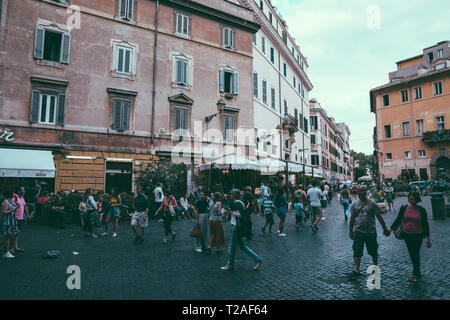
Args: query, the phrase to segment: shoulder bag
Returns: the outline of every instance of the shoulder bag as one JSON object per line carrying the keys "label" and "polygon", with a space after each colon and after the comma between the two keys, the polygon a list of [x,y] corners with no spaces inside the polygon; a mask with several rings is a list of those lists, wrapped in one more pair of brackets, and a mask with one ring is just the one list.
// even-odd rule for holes
{"label": "shoulder bag", "polygon": [[399,212],[399,215],[402,215],[401,223],[399,225],[397,229],[393,232],[395,237],[400,240],[402,240],[404,239],[402,229],[402,227],[404,219],[404,213],[406,209],[406,206],[402,206]]}

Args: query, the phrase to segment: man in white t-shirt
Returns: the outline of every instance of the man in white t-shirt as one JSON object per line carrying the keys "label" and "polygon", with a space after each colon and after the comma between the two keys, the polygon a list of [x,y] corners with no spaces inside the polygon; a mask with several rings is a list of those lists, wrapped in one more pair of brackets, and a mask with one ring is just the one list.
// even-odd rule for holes
{"label": "man in white t-shirt", "polygon": [[307,196],[310,202],[311,212],[311,223],[312,221],[311,228],[314,233],[315,232],[319,230],[317,226],[318,223],[321,219],[321,201],[320,203],[322,192],[318,187],[317,188],[318,184],[315,180],[312,184],[312,188],[308,189]]}
{"label": "man in white t-shirt", "polygon": [[[162,183],[159,183],[157,187],[153,190],[155,202],[154,200],[154,207],[155,213],[160,207],[164,198],[164,194],[162,189],[163,185]],[[158,221],[162,222],[162,218]]]}

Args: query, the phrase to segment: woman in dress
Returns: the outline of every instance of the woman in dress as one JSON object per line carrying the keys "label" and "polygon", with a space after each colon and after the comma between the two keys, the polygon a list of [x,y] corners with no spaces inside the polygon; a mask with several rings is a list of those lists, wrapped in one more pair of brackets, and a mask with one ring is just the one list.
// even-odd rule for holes
{"label": "woman in dress", "polygon": [[222,196],[220,192],[216,192],[214,195],[214,200],[215,202],[211,208],[210,211],[209,223],[210,227],[210,236],[209,245],[207,251],[209,254],[211,251],[211,247],[215,246],[217,254],[222,254],[221,247],[225,245],[224,230],[222,222],[222,207],[221,202]]}
{"label": "woman in dress", "polygon": [[171,234],[172,236],[172,240],[175,240],[176,234],[171,228],[171,224],[173,219],[175,215],[175,208],[177,208],[177,202],[170,189],[167,189],[162,203],[155,214],[156,217],[161,210],[163,211],[163,220],[165,232],[163,240],[163,244],[166,244],[168,235]]}
{"label": "woman in dress", "polygon": [[18,207],[12,200],[13,193],[9,191],[4,193],[5,199],[1,205],[1,213],[0,224],[1,232],[3,236],[3,240],[6,251],[3,257],[6,258],[15,258],[14,253],[14,246],[15,240],[19,232],[18,224],[16,217],[16,211]]}

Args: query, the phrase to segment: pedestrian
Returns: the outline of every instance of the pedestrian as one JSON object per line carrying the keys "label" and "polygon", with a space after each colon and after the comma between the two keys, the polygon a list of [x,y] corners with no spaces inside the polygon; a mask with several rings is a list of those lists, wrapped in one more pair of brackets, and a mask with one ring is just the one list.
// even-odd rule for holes
{"label": "pedestrian", "polygon": [[222,221],[224,222],[229,220],[231,212],[230,208],[231,206],[231,202],[228,196],[228,194],[224,193],[223,196],[223,198],[221,202],[222,208],[224,214],[222,217]]}
{"label": "pedestrian", "polygon": [[320,229],[317,226],[321,219],[321,202],[320,202],[322,195],[322,191],[318,188],[318,184],[317,181],[313,181],[312,186],[308,191],[307,193],[307,197],[309,202],[311,213],[311,228],[314,233]]}
{"label": "pedestrian", "polygon": [[350,238],[353,242],[354,271],[352,272],[352,276],[360,276],[360,264],[364,249],[364,245],[368,253],[372,258],[373,265],[378,265],[378,248],[376,226],[375,217],[377,218],[383,229],[384,236],[389,236],[390,233],[381,215],[380,210],[374,201],[367,198],[367,190],[366,186],[362,185],[358,187],[358,200],[353,203],[350,208],[351,215],[350,224]]}
{"label": "pedestrian", "polygon": [[202,252],[206,251],[207,247],[208,231],[208,220],[209,204],[207,200],[203,191],[201,191],[199,195],[199,200],[195,204],[195,209],[196,225],[201,231],[201,237],[195,239],[195,252]]}
{"label": "pedestrian", "polygon": [[53,218],[54,226],[58,228],[64,228],[64,224],[65,208],[64,204],[60,195],[58,195],[56,201],[53,205],[51,209],[52,209],[52,214]]}
{"label": "pedestrian", "polygon": [[155,216],[161,211],[162,211],[164,227],[165,231],[163,240],[163,244],[167,244],[167,238],[170,233],[172,236],[172,240],[175,240],[176,234],[171,228],[171,224],[176,214],[175,209],[177,206],[177,202],[170,189],[166,189],[166,194],[161,205],[156,212]]}
{"label": "pedestrian", "polygon": [[230,243],[228,251],[228,258],[227,265],[220,268],[223,270],[230,270],[234,269],[234,265],[236,250],[236,246],[237,246],[254,260],[256,264],[253,269],[256,270],[260,267],[262,262],[262,258],[256,254],[253,250],[249,248],[246,242],[247,237],[251,231],[245,228],[245,224],[243,222],[251,217],[246,210],[244,204],[241,200],[241,192],[237,189],[233,189],[230,194],[231,200],[232,201],[231,208],[231,230]]}
{"label": "pedestrian", "polygon": [[88,234],[85,230],[85,220],[87,215],[87,211],[86,200],[84,196],[83,194],[83,196],[80,202],[79,201],[78,209],[80,216],[81,225],[83,230],[85,234],[86,237]]}
{"label": "pedestrian", "polygon": [[15,258],[14,254],[17,250],[15,249],[15,245],[16,239],[20,231],[18,227],[18,223],[16,217],[16,211],[18,208],[18,204],[12,201],[13,193],[9,191],[5,191],[3,194],[5,197],[1,205],[0,228],[3,239],[3,244],[6,251],[3,256],[5,258]]}
{"label": "pedestrian", "polygon": [[[160,181],[157,186],[153,191],[154,197],[154,209],[155,213],[161,206],[164,198],[163,188],[163,185]],[[159,219],[159,222],[163,222],[163,219]]]}
{"label": "pedestrian", "polygon": [[302,226],[304,214],[303,216],[303,204],[301,203],[299,198],[295,197],[294,200],[294,206],[296,222],[296,231],[298,232]]}
{"label": "pedestrian", "polygon": [[86,207],[81,207],[84,212],[84,221],[83,230],[85,234],[85,236],[91,236],[94,238],[98,238],[96,237],[98,236],[93,233],[93,222],[94,218],[93,216],[98,209],[97,204],[94,199],[92,195],[92,188],[87,188],[85,191],[83,199],[84,205]]}
{"label": "pedestrian", "polygon": [[351,195],[347,185],[345,184],[344,184],[342,189],[339,195],[340,195],[340,202],[344,209],[345,222],[346,221],[348,220],[348,212],[351,202]]}
{"label": "pedestrian", "polygon": [[269,227],[268,234],[272,236],[272,228],[274,224],[274,220],[273,215],[275,207],[272,195],[268,195],[267,197],[266,195],[263,205],[264,213],[266,220],[264,227],[260,228],[264,235],[266,232],[266,228]]}
{"label": "pedestrian", "polygon": [[[24,197],[25,193],[25,187],[21,186],[17,188],[17,193],[13,195],[12,201],[16,204],[17,204],[16,214],[17,224],[20,232],[22,230],[25,223],[24,214],[26,215],[28,221],[31,219],[28,210]],[[14,245],[13,247],[15,252],[22,252],[25,250],[23,249],[18,247],[19,234],[17,234],[17,235],[14,239]]]}
{"label": "pedestrian", "polygon": [[200,198],[200,193],[203,192],[203,188],[200,184],[200,186],[198,186],[198,188],[194,191],[195,201],[198,201]]}
{"label": "pedestrian", "polygon": [[402,206],[396,219],[392,225],[389,231],[398,230],[400,231],[400,239],[404,239],[406,244],[413,267],[413,275],[408,279],[412,282],[417,282],[417,280],[421,278],[420,263],[420,250],[424,238],[426,238],[426,244],[429,249],[431,246],[430,233],[426,209],[417,204],[421,202],[421,198],[419,192],[413,191],[408,192],[408,200],[409,204]]}
{"label": "pedestrian", "polygon": [[286,237],[286,234],[282,231],[284,231],[284,225],[287,214],[288,202],[286,192],[284,188],[280,187],[277,192],[277,194],[275,198],[275,203],[277,214],[280,220],[278,232],[278,236],[281,237]]}
{"label": "pedestrian", "polygon": [[[132,206],[134,211],[131,221],[131,227],[135,235],[134,244],[140,244],[144,242],[144,236],[145,230],[148,226],[149,199],[144,193],[142,187],[139,186],[137,189],[137,193],[132,202]],[[137,227],[139,226],[141,229],[141,235],[138,234]]]}
{"label": "pedestrian", "polygon": [[395,205],[393,199],[394,201],[394,189],[391,184],[392,183],[388,183],[387,187],[384,190],[384,192],[386,196],[386,201],[390,212],[391,210],[391,206],[393,209],[395,213]]}
{"label": "pedestrian", "polygon": [[210,210],[209,222],[210,230],[210,236],[209,243],[207,251],[209,254],[211,251],[211,247],[215,247],[216,251],[218,255],[222,254],[221,247],[225,245],[224,229],[222,222],[222,207],[221,202],[222,196],[220,192],[216,192],[214,195],[214,199],[215,203]]}
{"label": "pedestrian", "polygon": [[184,196],[180,197],[179,201],[181,213],[182,219],[184,219],[188,218],[189,210],[189,208],[188,197],[186,193]]}
{"label": "pedestrian", "polygon": [[111,194],[109,203],[108,207],[109,207],[108,213],[105,222],[105,232],[101,235],[106,237],[109,233],[108,229],[110,220],[114,218],[114,228],[113,232],[112,237],[117,237],[118,226],[120,215],[120,208],[122,205],[122,199],[116,187],[112,187]]}
{"label": "pedestrian", "polygon": [[321,220],[325,220],[326,218],[325,214],[326,208],[328,204],[329,196],[329,189],[327,185],[325,185],[321,187],[322,194],[321,197],[321,201],[320,201],[322,209],[322,216]]}

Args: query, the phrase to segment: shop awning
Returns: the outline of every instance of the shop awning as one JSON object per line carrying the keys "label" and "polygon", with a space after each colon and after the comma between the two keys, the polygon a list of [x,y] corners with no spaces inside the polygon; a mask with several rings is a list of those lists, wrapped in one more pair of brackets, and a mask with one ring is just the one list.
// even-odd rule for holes
{"label": "shop awning", "polygon": [[32,150],[22,149],[16,149],[0,148],[0,177],[40,178],[55,178],[55,167],[51,151]]}
{"label": "shop awning", "polygon": [[258,171],[260,170],[259,166],[256,162],[243,157],[233,155],[231,156],[227,156],[202,165],[200,166],[200,170],[210,170],[211,168],[216,169],[222,169],[245,170],[251,170]]}

